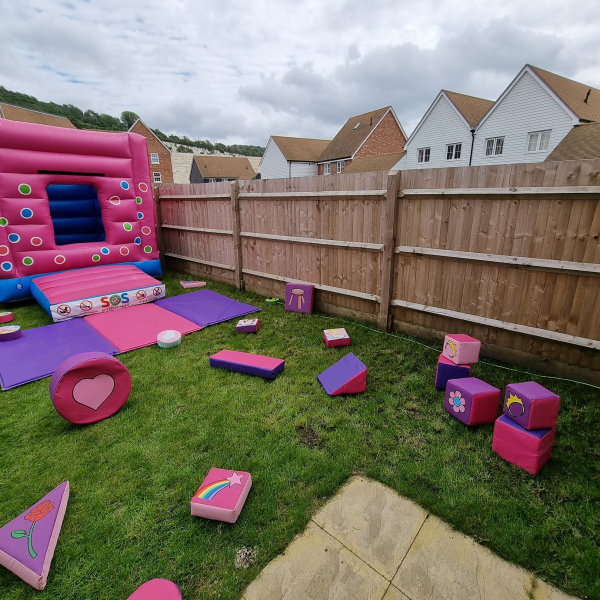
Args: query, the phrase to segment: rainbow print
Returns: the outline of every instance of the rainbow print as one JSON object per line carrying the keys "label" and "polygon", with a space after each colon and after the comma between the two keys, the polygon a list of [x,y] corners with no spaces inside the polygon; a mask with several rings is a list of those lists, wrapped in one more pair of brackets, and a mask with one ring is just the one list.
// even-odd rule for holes
{"label": "rainbow print", "polygon": [[217,493],[223,489],[230,486],[232,484],[230,480],[224,479],[207,484],[201,487],[197,492],[193,498],[197,498],[207,500],[212,500]]}

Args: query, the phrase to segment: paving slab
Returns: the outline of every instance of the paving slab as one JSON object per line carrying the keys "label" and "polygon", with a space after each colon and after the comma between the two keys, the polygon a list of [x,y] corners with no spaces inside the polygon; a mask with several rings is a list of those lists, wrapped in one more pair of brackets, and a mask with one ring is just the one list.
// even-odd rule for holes
{"label": "paving slab", "polygon": [[383,599],[384,600],[411,600],[392,585],[391,584]]}
{"label": "paving slab", "polygon": [[563,592],[547,584],[541,580],[537,578],[533,595],[533,600],[578,600],[578,599]]}
{"label": "paving slab", "polygon": [[382,600],[389,586],[389,582],[318,526],[311,522],[305,532],[288,547],[284,554],[272,561],[250,585],[243,594],[244,600]]}
{"label": "paving slab", "polygon": [[403,498],[386,486],[366,478],[356,477],[343,487],[339,494],[330,501],[314,516],[313,521],[359,557],[389,580],[393,578],[424,522],[428,513],[418,505]]}
{"label": "paving slab", "polygon": [[532,587],[532,575],[524,570],[501,559],[472,539],[457,532],[438,518],[430,516],[421,529],[393,581],[393,585],[413,600],[508,600],[531,600],[529,593]]}

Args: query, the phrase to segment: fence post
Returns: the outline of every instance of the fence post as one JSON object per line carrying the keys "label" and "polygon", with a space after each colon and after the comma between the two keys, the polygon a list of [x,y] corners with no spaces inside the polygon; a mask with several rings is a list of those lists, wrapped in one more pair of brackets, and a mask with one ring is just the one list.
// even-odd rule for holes
{"label": "fence post", "polygon": [[241,227],[240,215],[239,196],[239,182],[236,180],[231,183],[231,203],[232,207],[233,233],[234,267],[234,277],[236,290],[244,290],[244,285],[242,269],[242,262]]}
{"label": "fence post", "polygon": [[400,187],[401,175],[399,171],[390,171],[388,175],[386,199],[381,212],[381,230],[383,250],[380,256],[379,283],[380,297],[380,309],[378,317],[378,327],[385,329],[389,329],[390,305],[393,287],[394,273],[394,263],[395,233],[398,205],[398,195]]}
{"label": "fence post", "polygon": [[158,245],[159,257],[160,258],[162,253],[164,256],[164,245],[162,225],[162,213],[160,203],[160,186],[155,186],[153,191],[154,203],[154,210],[156,227],[157,245]]}

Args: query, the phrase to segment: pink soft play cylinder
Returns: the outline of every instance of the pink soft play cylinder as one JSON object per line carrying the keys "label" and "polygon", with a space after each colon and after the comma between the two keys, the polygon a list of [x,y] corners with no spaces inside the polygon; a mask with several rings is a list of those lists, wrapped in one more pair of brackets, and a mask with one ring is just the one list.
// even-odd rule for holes
{"label": "pink soft play cylinder", "polygon": [[10,325],[6,326],[0,327],[0,342],[8,341],[20,338],[22,336],[22,332],[20,326],[16,325]]}
{"label": "pink soft play cylinder", "polygon": [[91,424],[112,416],[119,411],[129,397],[132,385],[130,373],[120,361],[108,354],[100,352],[89,352],[75,355],[64,361],[53,375],[50,385],[50,396],[57,411],[62,417],[75,424]]}
{"label": "pink soft play cylinder", "polygon": [[6,323],[12,321],[14,317],[12,312],[0,312],[0,323]]}
{"label": "pink soft play cylinder", "polygon": [[127,600],[182,600],[181,592],[178,586],[169,580],[161,579],[154,579],[145,583],[136,590]]}

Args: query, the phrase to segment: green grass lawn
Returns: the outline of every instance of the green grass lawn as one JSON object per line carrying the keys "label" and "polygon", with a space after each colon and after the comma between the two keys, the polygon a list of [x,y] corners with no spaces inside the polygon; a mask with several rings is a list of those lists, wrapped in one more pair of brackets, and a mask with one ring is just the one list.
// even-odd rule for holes
{"label": "green grass lawn", "polygon": [[[438,350],[399,336],[390,336],[354,321],[317,314],[307,315],[285,312],[282,305],[268,306],[262,297],[208,282],[211,289],[262,308],[259,334],[235,334],[235,319],[186,336],[177,349],[163,350],[154,345],[119,356],[132,374],[133,390],[127,403],[115,417],[90,426],[74,426],[57,415],[48,396],[49,378],[0,393],[0,525],[7,523],[67,478],[72,486],[70,499],[44,596],[44,600],[125,600],[141,583],[158,576],[178,583],[186,600],[211,598],[238,599],[248,583],[304,529],[310,517],[355,472],[374,478],[423,506],[504,558],[538,574],[544,580],[578,596],[599,599],[598,447],[600,393],[592,387],[533,376],[562,397],[553,457],[536,478],[502,460],[491,451],[493,425],[468,428],[442,410],[443,394],[433,388]],[[190,517],[190,499],[211,466],[250,471],[254,483],[237,524],[231,525]],[[368,366],[368,390],[362,395],[328,397],[315,377],[350,350]],[[285,371],[272,381],[209,367],[208,356],[224,348],[285,358]],[[475,365],[473,374],[502,389],[509,383],[530,380],[532,376],[489,363]],[[42,597],[34,589],[0,567],[0,599],[19,600]],[[34,301],[14,307],[15,321],[25,329],[51,323],[50,318]],[[325,348],[322,329],[344,326],[352,338],[351,348]],[[248,569],[235,569],[236,551],[243,546],[258,548],[256,562]],[[190,277],[168,271],[164,279],[169,295],[183,293],[178,280]]]}

